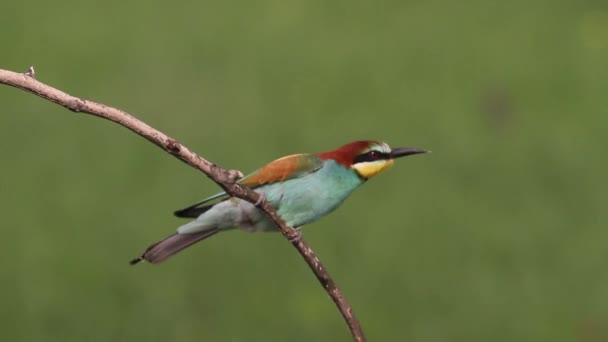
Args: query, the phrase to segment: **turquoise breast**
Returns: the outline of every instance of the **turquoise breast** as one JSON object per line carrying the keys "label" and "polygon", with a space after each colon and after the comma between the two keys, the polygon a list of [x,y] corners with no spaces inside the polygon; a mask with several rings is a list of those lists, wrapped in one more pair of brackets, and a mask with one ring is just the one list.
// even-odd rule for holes
{"label": "turquoise breast", "polygon": [[320,170],[306,176],[264,186],[255,190],[264,193],[268,202],[272,205],[287,224],[293,227],[299,227],[317,220],[337,208],[363,181],[354,170],[346,168],[329,159]]}

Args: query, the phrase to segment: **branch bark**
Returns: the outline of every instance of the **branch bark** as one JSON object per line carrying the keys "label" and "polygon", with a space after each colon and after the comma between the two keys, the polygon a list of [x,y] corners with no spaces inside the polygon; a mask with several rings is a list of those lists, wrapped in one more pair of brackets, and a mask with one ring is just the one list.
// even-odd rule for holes
{"label": "branch bark", "polygon": [[[119,109],[73,96],[36,80],[34,70],[31,66],[24,74],[0,69],[0,83],[15,87],[31,93],[62,106],[74,112],[88,114],[115,122],[150,141],[185,163],[201,171],[230,195],[255,203],[259,201],[259,194],[252,190],[235,182],[243,175],[240,171],[224,169],[206,160],[172,138],[141,121],[128,113]],[[287,226],[273,208],[266,201],[261,201],[259,207],[277,226],[281,232],[299,252],[336,305],[347,324],[354,340],[360,342],[366,340],[361,326],[348,302],[310,246],[302,239],[300,233],[292,227]]]}

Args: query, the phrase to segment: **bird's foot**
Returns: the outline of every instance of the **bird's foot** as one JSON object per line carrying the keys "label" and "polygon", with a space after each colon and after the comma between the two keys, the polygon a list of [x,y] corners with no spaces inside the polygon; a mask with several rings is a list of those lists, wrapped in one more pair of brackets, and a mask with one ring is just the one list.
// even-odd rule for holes
{"label": "bird's foot", "polygon": [[302,232],[299,230],[294,230],[294,233],[289,235],[288,239],[292,244],[296,244],[300,241],[302,240],[303,236]]}
{"label": "bird's foot", "polygon": [[227,177],[229,182],[234,183],[244,177],[244,175],[241,171],[237,170],[227,170]]}
{"label": "bird's foot", "polygon": [[260,207],[266,202],[266,197],[264,193],[259,193],[258,199],[257,200],[254,204],[255,206],[259,208]]}

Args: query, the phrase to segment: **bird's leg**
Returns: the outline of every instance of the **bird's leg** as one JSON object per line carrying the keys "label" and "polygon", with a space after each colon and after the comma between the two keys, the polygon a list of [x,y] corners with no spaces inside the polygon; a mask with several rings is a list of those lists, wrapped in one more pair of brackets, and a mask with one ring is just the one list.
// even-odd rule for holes
{"label": "bird's leg", "polygon": [[258,199],[257,200],[254,204],[255,206],[259,208],[260,207],[266,202],[266,197],[264,193],[259,193]]}
{"label": "bird's leg", "polygon": [[[291,243],[295,244],[299,242],[302,239],[303,235],[301,231],[297,229],[293,229],[292,232],[294,233],[289,234],[288,239]],[[257,207],[260,208],[266,201],[266,195],[263,193],[259,193],[258,200],[253,204]],[[283,195],[282,193],[281,198],[282,200]]]}
{"label": "bird's leg", "polygon": [[294,244],[298,243],[302,238],[303,236],[302,232],[300,230],[294,229],[294,233],[289,236],[288,238],[291,243]]}
{"label": "bird's leg", "polygon": [[241,171],[237,170],[227,170],[227,174],[228,180],[229,182],[233,183],[239,180],[244,177],[243,173]]}

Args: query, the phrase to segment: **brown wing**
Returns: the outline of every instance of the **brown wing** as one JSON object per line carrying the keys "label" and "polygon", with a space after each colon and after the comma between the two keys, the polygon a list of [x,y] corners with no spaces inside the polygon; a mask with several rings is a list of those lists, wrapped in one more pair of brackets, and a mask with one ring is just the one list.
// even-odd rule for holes
{"label": "brown wing", "polygon": [[242,179],[241,183],[249,187],[257,187],[265,184],[269,184],[303,176],[314,172],[321,168],[323,164],[323,160],[314,155],[306,154],[295,154],[278,159],[266,165],[250,175]]}
{"label": "brown wing", "polygon": [[[255,172],[241,179],[240,183],[251,188],[255,188],[263,185],[303,176],[314,172],[320,169],[323,164],[323,160],[315,155],[303,154],[297,154],[284,157],[276,160],[266,165]],[[227,196],[224,191],[214,195],[196,203],[186,208],[175,211],[174,214],[178,217],[196,218],[209,209],[219,200],[225,199]]]}

